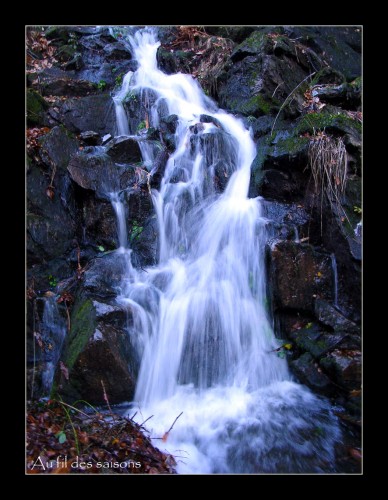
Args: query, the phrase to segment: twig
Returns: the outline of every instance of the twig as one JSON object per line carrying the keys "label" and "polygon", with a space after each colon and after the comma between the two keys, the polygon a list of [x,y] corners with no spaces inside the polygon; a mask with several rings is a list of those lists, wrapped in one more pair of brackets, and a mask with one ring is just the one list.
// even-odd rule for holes
{"label": "twig", "polygon": [[275,94],[279,87],[285,83],[283,82],[282,82],[278,84],[274,91],[272,95],[273,98]]}
{"label": "twig", "polygon": [[176,422],[180,417],[183,413],[183,410],[175,419],[173,423],[167,432],[167,434],[172,430]]}
{"label": "twig", "polygon": [[105,386],[103,380],[101,380],[101,382],[103,390],[103,396],[105,401],[106,401],[110,414],[114,421],[116,420],[115,416],[112,411],[105,388]]}
{"label": "twig", "polygon": [[167,430],[161,438],[150,438],[153,439],[158,439],[164,441],[162,442],[166,442],[168,438],[170,432],[173,428],[176,422],[180,417],[183,413],[183,410],[175,419],[168,431]]}
{"label": "twig", "polygon": [[141,424],[140,425],[139,427],[143,427],[143,426],[146,422],[152,418],[153,418],[154,415],[152,415],[149,417]]}
{"label": "twig", "polygon": [[[75,445],[78,455],[80,454],[79,442],[77,432],[74,426],[72,419],[71,419],[69,411],[64,407],[65,408],[63,408],[69,421],[70,425],[71,425],[75,441]],[[71,406],[66,404],[61,401],[59,401],[62,405]]]}
{"label": "twig", "polygon": [[309,75],[298,84],[291,92],[287,97],[280,108],[275,118],[271,131],[271,135],[272,137],[273,130],[280,113],[286,104],[288,100],[291,96],[307,79],[312,77],[316,72],[315,70],[314,72]]}
{"label": "twig", "polygon": [[90,418],[90,415],[87,414],[73,406],[62,401],[62,399],[59,401],[55,399],[51,401],[55,401],[76,411],[80,413],[88,418]]}

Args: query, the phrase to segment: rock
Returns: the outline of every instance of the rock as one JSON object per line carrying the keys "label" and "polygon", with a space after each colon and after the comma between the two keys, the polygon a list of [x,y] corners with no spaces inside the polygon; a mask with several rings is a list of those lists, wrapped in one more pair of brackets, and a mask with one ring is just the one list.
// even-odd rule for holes
{"label": "rock", "polygon": [[308,312],[314,312],[314,305],[316,297],[321,297],[327,300],[331,300],[333,292],[333,280],[330,256],[315,250],[312,246],[289,241],[275,241],[271,247],[270,256],[270,268],[269,272],[274,298],[275,308],[285,308],[296,309]]}
{"label": "rock", "polygon": [[111,202],[97,197],[94,192],[82,190],[82,194],[76,197],[80,207],[80,225],[83,229],[83,233],[80,239],[85,244],[91,244],[96,251],[97,246],[102,246],[106,251],[116,249],[118,245],[117,236],[117,226],[116,217]]}
{"label": "rock", "polygon": [[110,60],[121,60],[119,59],[130,60],[132,57],[131,53],[128,49],[124,43],[119,42],[115,42],[107,45],[105,45],[104,49],[103,49],[107,59]]}
{"label": "rock", "polygon": [[316,360],[320,358],[340,344],[341,344],[346,336],[346,333],[332,334],[324,333],[315,325],[308,327],[304,327],[287,335],[293,341],[300,350],[309,352]]}
{"label": "rock", "polygon": [[[39,153],[48,170],[48,174],[33,163],[27,174],[28,189],[27,206],[27,252],[29,263],[39,264],[44,260],[62,257],[67,252],[72,249],[75,235],[75,206],[71,183],[67,173],[66,168],[70,158],[78,148],[77,141],[62,127],[54,127],[51,131],[40,139],[41,147]],[[51,199],[47,194],[47,190],[50,180],[53,167],[57,168],[53,181],[53,195]]]}
{"label": "rock", "polygon": [[84,282],[83,287],[85,291],[90,296],[104,300],[116,297],[124,275],[127,269],[126,256],[122,254],[118,255],[115,253],[109,253],[101,257],[97,258],[92,261],[84,274]]}
{"label": "rock", "polygon": [[[93,146],[97,145],[100,141],[100,136],[97,132],[91,131],[85,131],[80,134],[80,138],[85,144]],[[110,134],[109,137],[111,137]]]}
{"label": "rock", "polygon": [[26,98],[27,114],[27,124],[31,126],[42,126],[47,124],[47,120],[45,117],[45,112],[49,107],[45,100],[42,98],[40,94],[33,90],[28,89]]}
{"label": "rock", "polygon": [[315,304],[315,313],[317,317],[322,323],[331,327],[335,330],[339,330],[351,334],[356,334],[360,335],[360,328],[353,322],[349,320],[345,317],[337,310],[331,305],[325,301],[320,299],[316,299]]}
{"label": "rock", "polygon": [[324,374],[319,366],[314,361],[310,353],[304,353],[299,359],[291,361],[290,365],[293,371],[300,381],[315,391],[321,394],[328,395],[333,394],[333,386],[328,377]]}
{"label": "rock", "polygon": [[362,362],[361,352],[357,350],[344,350],[336,349],[327,356],[320,360],[320,364],[325,371],[334,379],[336,383],[348,390],[359,389],[361,384]]}
{"label": "rock", "polygon": [[151,172],[151,187],[159,189],[162,179],[164,175],[166,165],[169,157],[169,153],[166,149],[162,149],[157,155],[154,162]]}
{"label": "rock", "polygon": [[56,78],[46,79],[39,82],[39,88],[41,89],[42,95],[51,96],[86,96],[97,91],[96,86],[92,82],[85,80],[72,79],[66,76],[62,78]]}
{"label": "rock", "polygon": [[[242,52],[234,51],[234,63],[218,85],[219,89],[218,94],[221,106],[235,113],[240,113],[245,116],[259,117],[265,115],[271,114],[275,115],[284,101],[300,82],[305,79],[308,73],[295,59],[284,56],[278,57],[271,53],[274,41],[264,36],[263,42],[252,51],[252,55],[247,55],[247,51]],[[303,95],[295,91],[295,99],[293,104],[286,107],[283,111],[283,116],[289,115],[293,116],[297,110],[302,109]],[[257,32],[252,33],[253,37]]]}
{"label": "rock", "polygon": [[340,72],[345,76],[349,82],[361,74],[361,28],[348,26],[349,27],[285,27],[285,32],[289,37],[293,39],[297,38],[300,43],[313,50],[327,65]]}
{"label": "rock", "polygon": [[98,94],[74,99],[69,99],[60,106],[57,112],[52,112],[52,117],[66,126],[71,131],[77,133],[90,130],[94,130],[101,135],[109,133],[113,135],[116,121],[113,102],[109,94]]}
{"label": "rock", "polygon": [[71,318],[71,329],[61,358],[69,373],[68,381],[58,368],[53,393],[57,392],[67,401],[74,401],[74,398],[83,399],[93,404],[104,404],[104,394],[101,381],[103,381],[110,403],[118,403],[132,399],[135,386],[135,373],[130,366],[136,366],[136,356],[131,347],[128,335],[123,329],[112,324],[112,320],[117,323],[117,307],[79,297],[73,308]]}
{"label": "rock", "polygon": [[312,97],[318,97],[322,102],[336,105],[340,105],[346,109],[353,109],[360,105],[361,101],[361,86],[348,84],[349,83],[342,83],[339,85],[334,84],[316,85],[312,88]]}
{"label": "rock", "polygon": [[218,37],[229,38],[235,42],[240,43],[252,33],[258,26],[206,26],[205,29],[208,34],[217,36]]}
{"label": "rock", "polygon": [[120,191],[120,178],[124,171],[116,166],[110,157],[104,154],[99,154],[99,151],[92,147],[78,152],[71,160],[68,167],[68,170],[73,181],[83,188],[95,191],[101,196],[109,199],[109,193]]}
{"label": "rock", "polygon": [[131,137],[121,136],[113,139],[107,146],[106,152],[114,161],[122,163],[136,163],[142,161],[141,151],[140,149],[138,140]]}
{"label": "rock", "polygon": [[203,123],[211,123],[218,127],[222,129],[223,128],[220,122],[215,118],[211,116],[205,114],[201,114],[200,117],[200,122]]}

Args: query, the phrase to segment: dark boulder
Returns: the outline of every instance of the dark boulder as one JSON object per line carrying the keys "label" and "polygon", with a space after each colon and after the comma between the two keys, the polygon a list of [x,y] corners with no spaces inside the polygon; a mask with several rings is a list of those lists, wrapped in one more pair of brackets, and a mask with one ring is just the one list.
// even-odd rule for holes
{"label": "dark boulder", "polygon": [[106,152],[114,161],[122,163],[136,163],[142,161],[141,152],[138,140],[131,137],[121,136],[113,139],[107,146]]}
{"label": "dark boulder", "polygon": [[113,102],[109,94],[105,93],[83,97],[79,99],[69,99],[58,107],[58,111],[50,110],[52,118],[62,123],[71,131],[77,133],[90,130],[94,130],[101,135],[109,133],[114,135],[116,121]]}
{"label": "dark boulder", "polygon": [[325,371],[327,373],[332,377],[338,385],[348,390],[356,390],[360,388],[361,384],[362,362],[362,356],[360,351],[356,350],[350,350],[336,349],[320,360],[320,364]]}
{"label": "dark boulder", "polygon": [[[77,141],[63,127],[56,127],[40,139],[41,146],[40,155],[45,168],[32,164],[27,174],[28,191],[27,204],[27,254],[30,262],[39,263],[46,259],[61,257],[72,248],[75,234],[75,208],[71,183],[67,175],[66,168],[70,158],[78,149]],[[49,192],[47,187],[52,186]]]}
{"label": "dark boulder", "polygon": [[320,299],[316,299],[315,304],[315,313],[320,322],[328,326],[332,327],[335,331],[339,330],[350,334],[356,334],[360,335],[360,328],[353,322],[348,319],[342,314],[334,307],[325,301]]}
{"label": "dark boulder", "polygon": [[124,171],[116,166],[109,156],[91,147],[78,152],[69,163],[68,170],[73,181],[84,189],[95,191],[104,197],[109,198],[109,193],[113,192],[117,192],[121,189],[120,184],[120,178]]}
{"label": "dark boulder", "polygon": [[305,311],[314,312],[315,298],[321,297],[331,301],[333,293],[333,276],[330,256],[315,249],[311,246],[290,241],[277,241],[272,244],[270,255],[270,277],[274,298],[275,308],[287,308]]}
{"label": "dark boulder", "polygon": [[80,138],[84,143],[88,145],[95,146],[99,144],[101,140],[101,139],[100,135],[96,132],[92,131],[85,131],[80,134]]}
{"label": "dark boulder", "polygon": [[58,393],[66,400],[71,402],[75,399],[82,399],[94,404],[105,404],[104,388],[111,404],[133,399],[136,372],[134,371],[136,355],[133,351],[128,334],[124,329],[126,312],[121,310],[116,306],[94,301],[89,298],[79,297],[73,309],[71,317],[71,327],[61,359],[68,372],[68,377],[61,368],[57,370],[56,379],[53,392]]}
{"label": "dark boulder", "polygon": [[290,364],[293,371],[300,381],[305,384],[313,390],[321,394],[328,395],[332,394],[334,387],[330,380],[314,360],[310,353],[305,353],[296,360],[292,361]]}

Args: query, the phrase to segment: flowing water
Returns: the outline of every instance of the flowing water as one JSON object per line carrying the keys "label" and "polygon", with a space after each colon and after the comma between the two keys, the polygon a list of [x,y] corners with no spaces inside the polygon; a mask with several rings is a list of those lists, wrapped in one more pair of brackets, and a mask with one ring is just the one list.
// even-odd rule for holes
{"label": "flowing water", "polygon": [[[165,75],[157,66],[156,54],[159,44],[154,29],[143,28],[127,38],[139,68],[125,76],[122,88],[114,98],[119,134],[131,134],[122,102],[129,91],[152,94],[155,99],[149,114],[151,126],[157,127],[163,110],[179,117],[175,135],[176,148],[168,161],[160,189],[151,192],[158,223],[160,256],[158,265],[140,271],[132,267],[128,250],[128,268],[117,300],[132,309],[133,323],[130,332],[133,344],[137,347],[141,364],[133,407],[138,410],[139,422],[152,415],[147,425],[152,437],[162,437],[182,411],[166,442],[153,442],[176,457],[179,473],[229,473],[334,472],[334,448],[340,437],[338,425],[327,401],[312,394],[308,389],[292,380],[286,360],[278,356],[279,341],[275,338],[266,308],[266,283],[264,258],[268,221],[262,215],[261,198],[249,199],[250,167],[256,153],[255,143],[241,121],[221,110],[206,96],[193,78],[184,74]],[[113,193],[111,199],[117,215],[121,253],[128,245],[125,223],[125,209]],[[152,162],[152,155],[148,149],[146,161]],[[224,187],[219,189],[221,177]]]}

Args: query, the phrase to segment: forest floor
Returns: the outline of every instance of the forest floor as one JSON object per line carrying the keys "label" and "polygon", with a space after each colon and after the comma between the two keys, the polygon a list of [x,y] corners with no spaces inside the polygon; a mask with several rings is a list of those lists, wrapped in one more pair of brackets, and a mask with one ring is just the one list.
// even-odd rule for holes
{"label": "forest floor", "polygon": [[[112,413],[103,414],[96,409],[79,409],[61,401],[51,400],[27,403],[27,418],[26,435],[27,449],[26,470],[27,474],[114,474],[118,473],[125,474],[131,473],[142,474],[174,474],[176,462],[173,456],[164,453],[153,446],[143,427],[132,420]],[[160,439],[165,442],[168,436],[167,432]]]}

